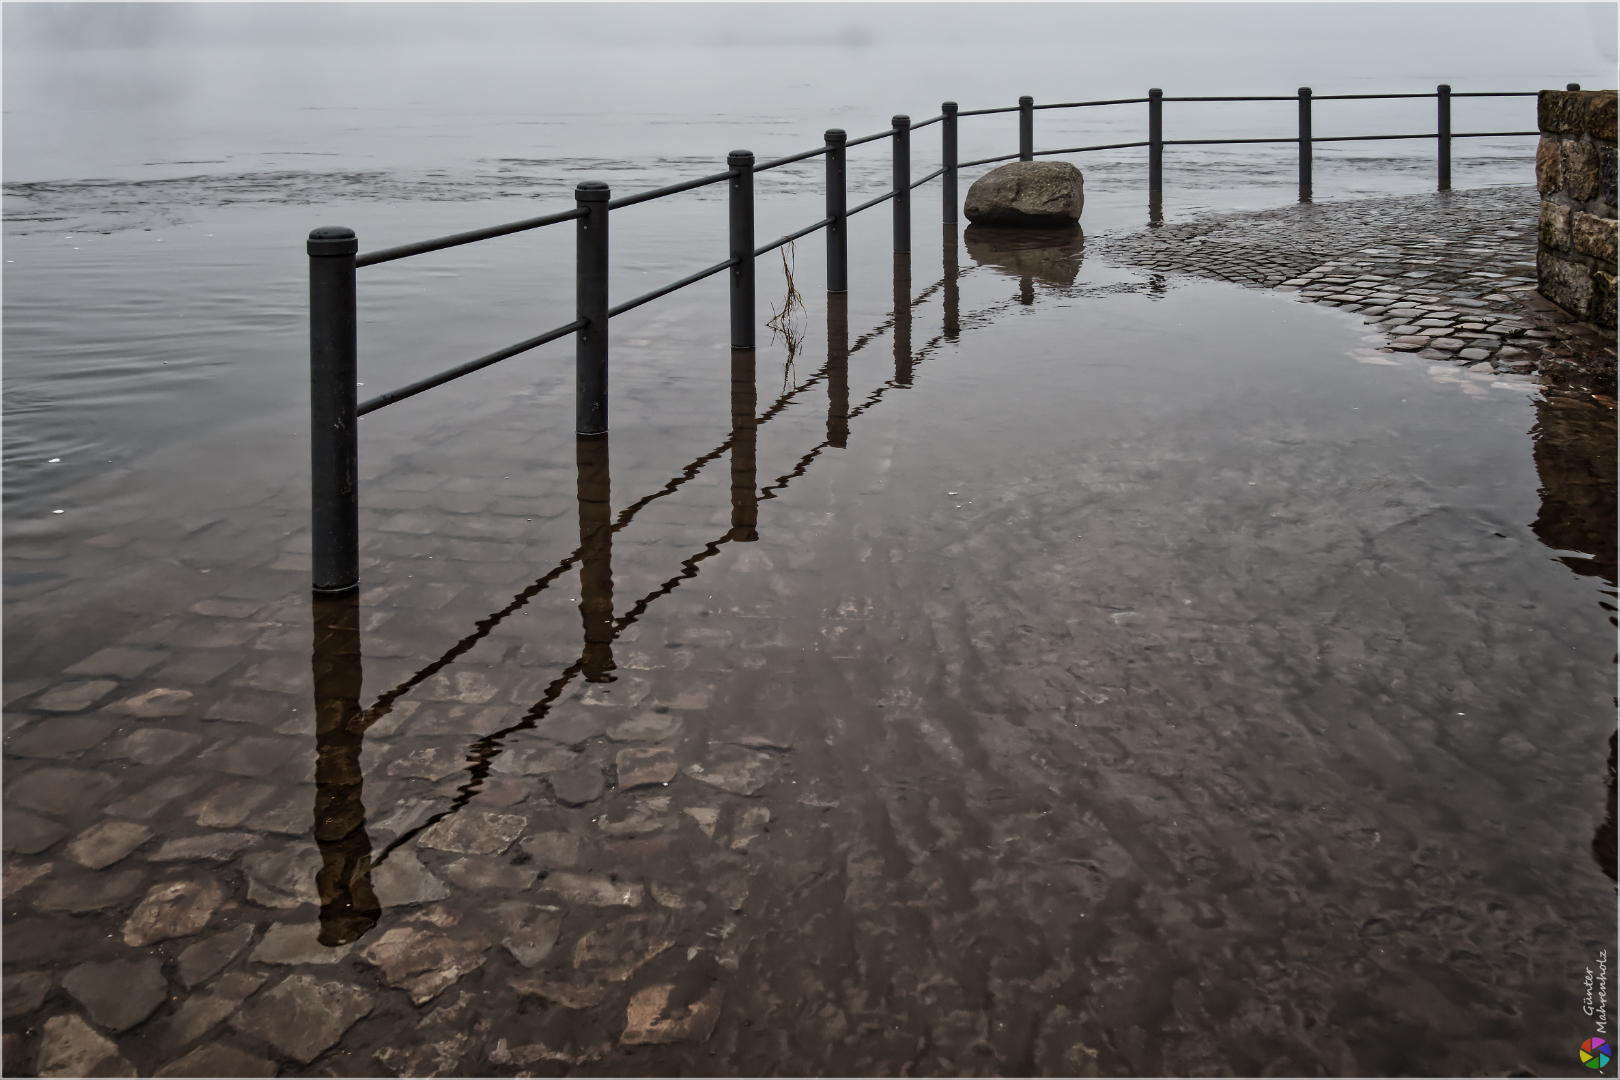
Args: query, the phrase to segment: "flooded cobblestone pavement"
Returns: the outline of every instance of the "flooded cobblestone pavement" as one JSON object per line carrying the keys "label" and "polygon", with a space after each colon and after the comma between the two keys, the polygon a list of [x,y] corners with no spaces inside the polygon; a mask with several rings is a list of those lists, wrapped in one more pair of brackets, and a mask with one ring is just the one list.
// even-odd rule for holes
{"label": "flooded cobblestone pavement", "polygon": [[[1615,949],[1612,754],[1615,424],[1611,405],[1499,371],[1474,372],[1367,333],[1370,311],[1330,311],[1276,294],[1119,265],[1129,242],[971,231],[936,256],[895,259],[892,283],[813,303],[800,338],[729,356],[700,304],[644,309],[615,330],[624,388],[610,439],[579,443],[548,417],[572,408],[566,381],[382,419],[362,457],[363,592],[312,603],[298,432],[207,437],[155,454],[139,473],[157,510],[15,529],[6,544],[5,1071],[46,1075],[624,1075],[628,1074],[1575,1075],[1585,969]],[[1344,268],[1344,251],[1308,252],[1269,271],[1263,285]]]}

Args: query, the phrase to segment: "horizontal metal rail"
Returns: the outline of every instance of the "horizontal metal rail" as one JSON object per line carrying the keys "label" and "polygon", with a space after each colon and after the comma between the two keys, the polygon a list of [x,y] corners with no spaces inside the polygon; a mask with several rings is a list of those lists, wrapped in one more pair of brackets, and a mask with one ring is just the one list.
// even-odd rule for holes
{"label": "horizontal metal rail", "polygon": [[1035,110],[1072,108],[1146,103],[1151,99],[1143,97],[1142,98],[1115,99],[1066,103],[1042,104],[1036,104],[1031,107]]}
{"label": "horizontal metal rail", "polygon": [[758,173],[827,153],[830,147],[824,145],[811,150],[755,165],[753,171]]}
{"label": "horizontal metal rail", "polygon": [[354,265],[359,268],[480,241],[514,233],[538,228],[583,216],[583,211],[576,208],[549,215],[380,250],[356,256]]}
{"label": "horizontal metal rail", "polygon": [[1197,140],[1173,140],[1169,139],[1161,140],[1161,145],[1207,145],[1230,144],[1259,143],[1297,143],[1301,140],[1297,137],[1261,137],[1254,138],[1211,139]]}
{"label": "horizontal metal rail", "polygon": [[622,208],[681,192],[730,180],[737,175],[736,170],[728,170],[723,172],[696,179],[610,200],[607,204],[609,210]]}
{"label": "horizontal metal rail", "polygon": [[1107,144],[1092,146],[1042,151],[1034,151],[1034,156],[1045,156],[1061,154],[1085,152],[1098,150],[1128,148],[1143,147],[1151,145],[1148,141],[1140,141],[1115,144]]}
{"label": "horizontal metal rail", "polygon": [[571,323],[430,377],[369,399],[356,407],[356,416],[363,415],[410,397],[544,344],[571,334],[586,327],[586,320],[578,319]]}
{"label": "horizontal metal rail", "polygon": [[973,110],[962,110],[958,112],[957,116],[964,116],[985,115],[1012,112],[1016,112],[1020,110],[1020,106],[992,108]]}
{"label": "horizontal metal rail", "polygon": [[680,280],[610,308],[607,315],[611,318],[629,311],[646,303],[729,268],[738,263],[735,258],[728,259]]}
{"label": "horizontal metal rail", "polygon": [[1534,92],[1452,92],[1450,96],[1454,98],[1459,97],[1534,97],[1539,96],[1539,91]]}
{"label": "horizontal metal rail", "polygon": [[[1161,99],[1166,102],[1211,102],[1252,101],[1298,101],[1298,95],[1269,95],[1265,96],[1180,96],[1174,97],[1166,96]],[[1433,97],[1433,94],[1423,95]]]}
{"label": "horizontal metal rail", "polygon": [[873,199],[859,205],[846,211],[845,217],[851,217],[867,209],[871,208],[891,199],[895,196],[896,192],[891,190]]}
{"label": "horizontal metal rail", "polygon": [[1452,133],[1451,138],[1488,137],[1517,136],[1538,136],[1542,133],[1538,131],[1528,131],[1524,132],[1493,132],[1471,133]]}
{"label": "horizontal metal rail", "polygon": [[1369,94],[1312,95],[1315,101],[1327,100],[1355,100],[1378,99],[1421,98],[1438,98],[1438,94],[1433,92],[1425,93]]}
{"label": "horizontal metal rail", "polygon": [[758,257],[795,240],[830,225],[834,223],[834,218],[825,218],[792,234],[785,235],[770,243],[760,247],[754,251],[754,256]]}
{"label": "horizontal metal rail", "polygon": [[946,170],[943,166],[911,183],[909,188],[914,189],[942,175]]}
{"label": "horizontal metal rail", "polygon": [[847,140],[844,145],[850,147],[881,139],[894,137],[895,131],[893,128],[870,135],[854,139]]}
{"label": "horizontal metal rail", "polygon": [[929,119],[918,122],[912,123],[910,127],[914,131],[945,120],[944,113]]}
{"label": "horizontal metal rail", "polygon": [[987,164],[1015,159],[1021,156],[1017,153],[959,163],[958,168],[965,168],[978,165]]}

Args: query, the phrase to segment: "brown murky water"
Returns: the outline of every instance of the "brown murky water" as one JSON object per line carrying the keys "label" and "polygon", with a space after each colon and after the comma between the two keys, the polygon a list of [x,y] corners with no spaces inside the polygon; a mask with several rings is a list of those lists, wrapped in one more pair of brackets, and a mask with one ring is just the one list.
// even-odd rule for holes
{"label": "brown murky water", "polygon": [[333,1075],[676,1074],[1472,1075],[1577,1073],[1584,971],[1615,946],[1612,776],[1615,415],[1600,404],[1370,351],[1358,319],[1225,285],[1159,279],[1086,260],[1083,239],[969,232],[911,259],[868,252],[848,300],[812,294],[795,333],[751,354],[722,349],[723,298],[700,287],[617,321],[612,436],[576,444],[560,364],[380,413],[363,437],[362,593],[311,604],[301,432],[288,409],[140,455],[120,479],[141,497],[12,528],[6,557],[6,1071],[83,1067]]}

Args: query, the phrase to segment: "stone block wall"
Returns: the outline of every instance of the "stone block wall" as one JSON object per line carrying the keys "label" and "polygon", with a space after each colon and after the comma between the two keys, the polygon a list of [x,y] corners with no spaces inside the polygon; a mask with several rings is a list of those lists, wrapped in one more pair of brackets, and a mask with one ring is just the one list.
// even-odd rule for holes
{"label": "stone block wall", "polygon": [[1616,243],[1616,91],[1557,91],[1543,90],[1539,94],[1538,115],[1541,138],[1537,153],[1536,174],[1541,198],[1538,259],[1539,291],[1543,296],[1612,340],[1616,335]]}

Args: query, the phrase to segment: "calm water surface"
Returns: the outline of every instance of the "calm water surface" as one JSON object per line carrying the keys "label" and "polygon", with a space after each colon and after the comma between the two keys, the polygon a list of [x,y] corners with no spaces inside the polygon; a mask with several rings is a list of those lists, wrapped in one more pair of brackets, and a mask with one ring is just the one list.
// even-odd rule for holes
{"label": "calm water surface", "polygon": [[[291,1075],[564,1073],[1576,1074],[1584,970],[1615,944],[1612,827],[1613,412],[1376,351],[1357,318],[1222,284],[1159,278],[1087,257],[1084,239],[939,230],[935,195],[918,195],[912,257],[891,256],[883,210],[857,221],[848,298],[823,293],[819,242],[801,241],[791,264],[807,306],[755,353],[727,349],[724,289],[716,278],[614,321],[612,435],[596,443],[572,438],[571,348],[553,344],[362,421],[362,593],[351,602],[310,602],[301,235],[314,223],[349,223],[368,248],[536,213],[588,175],[626,191],[713,169],[679,147],[740,141],[702,118],[638,156],[583,122],[530,159],[496,159],[450,117],[425,117],[409,140],[367,123],[204,139],[223,163],[186,180],[128,165],[13,174],[6,246],[6,1070],[36,1070],[52,1018],[83,1014],[143,1076],[201,1048],[229,1047]],[[391,387],[570,319],[569,235],[556,229],[362,271],[362,393]],[[724,205],[701,194],[616,215],[614,295],[626,297],[718,259]],[[1293,159],[1260,155],[1179,188],[1170,212],[1286,201]],[[318,1047],[274,1009],[306,977],[367,1006]],[[89,1002],[83,965],[127,961],[163,989],[133,1021]],[[1088,231],[1134,227],[1138,164],[1088,170]],[[820,216],[815,169],[763,184],[762,238]],[[1408,188],[1413,158],[1320,170],[1329,197]],[[152,891],[179,880],[206,897],[196,923],[130,936]],[[829,120],[784,112],[794,129],[757,153],[799,150]],[[761,318],[784,303],[783,265],[760,261]],[[345,155],[338,170],[292,170],[284,146]],[[1478,175],[1517,180],[1524,154],[1512,148]],[[880,192],[885,161],[875,154],[855,183]]]}

